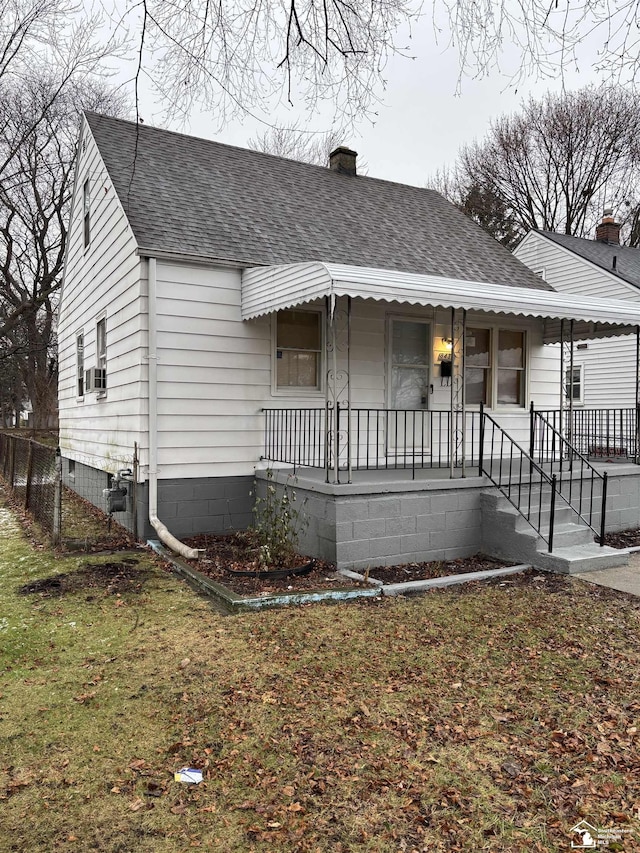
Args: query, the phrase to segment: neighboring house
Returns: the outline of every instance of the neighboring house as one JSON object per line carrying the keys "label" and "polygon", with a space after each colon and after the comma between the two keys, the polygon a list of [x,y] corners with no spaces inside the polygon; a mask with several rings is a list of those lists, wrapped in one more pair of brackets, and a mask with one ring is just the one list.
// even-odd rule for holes
{"label": "neighboring house", "polygon": [[[628,301],[637,304],[637,321],[640,325],[640,249],[621,246],[619,242],[620,225],[614,221],[611,211],[606,211],[603,219],[596,229],[595,239],[585,239],[557,233],[534,230],[529,233],[514,250],[514,255],[534,271],[555,290],[574,295]],[[572,394],[574,406],[591,409],[606,408],[636,408],[637,399],[636,351],[637,338],[635,333],[630,335],[581,341],[574,345]],[[567,367],[567,386],[571,376]]]}
{"label": "neighboring house", "polygon": [[[357,175],[355,152],[339,147],[327,169],[94,114],[86,114],[82,126],[58,330],[60,437],[66,482],[104,508],[103,492],[123,468],[134,471],[125,510],[117,517],[141,536],[155,535],[180,548],[172,537],[246,527],[251,522],[256,471],[271,466],[295,467],[310,521],[302,548],[346,566],[465,555],[478,550],[482,540],[480,496],[488,481],[478,473],[481,404],[511,436],[529,444],[529,403],[541,408],[558,407],[560,383],[556,353],[544,341],[558,341],[558,320],[574,319],[576,337],[595,328],[615,335],[633,321],[627,305],[560,294],[435,192]],[[495,451],[494,432],[483,448],[486,457]]]}

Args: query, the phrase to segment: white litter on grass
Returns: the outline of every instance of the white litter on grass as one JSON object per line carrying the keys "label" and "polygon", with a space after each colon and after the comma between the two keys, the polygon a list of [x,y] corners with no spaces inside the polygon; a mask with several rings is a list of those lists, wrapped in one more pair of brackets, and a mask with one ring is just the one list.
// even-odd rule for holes
{"label": "white litter on grass", "polygon": [[174,780],[180,782],[192,784],[197,784],[201,782],[203,778],[202,771],[192,768],[188,768],[184,767],[174,773]]}

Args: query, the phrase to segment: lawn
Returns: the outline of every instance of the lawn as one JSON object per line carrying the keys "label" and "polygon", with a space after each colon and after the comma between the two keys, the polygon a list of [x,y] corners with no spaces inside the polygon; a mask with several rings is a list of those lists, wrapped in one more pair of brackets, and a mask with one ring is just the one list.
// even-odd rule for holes
{"label": "lawn", "polygon": [[[224,616],[147,554],[58,557],[29,543],[10,511],[0,508],[0,851],[172,851],[196,848],[217,851],[567,851],[579,820],[617,830],[611,849],[639,850],[640,802],[639,720],[640,600],[572,580],[539,575],[437,591],[415,598],[326,605]],[[194,787],[175,781],[172,773],[184,765],[202,769],[205,781]]]}

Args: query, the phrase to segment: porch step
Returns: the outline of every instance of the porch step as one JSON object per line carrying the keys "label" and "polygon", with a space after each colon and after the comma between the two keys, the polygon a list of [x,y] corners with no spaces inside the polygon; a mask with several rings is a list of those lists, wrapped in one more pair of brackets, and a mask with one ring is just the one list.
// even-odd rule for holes
{"label": "porch step", "polygon": [[[507,499],[496,488],[482,493],[481,500],[483,539],[483,551],[491,556],[530,564],[536,567],[567,574],[571,574],[624,565],[628,563],[628,554],[624,551],[597,544],[590,529],[582,523],[578,523],[576,516],[569,507],[557,507],[553,550],[550,554],[546,542],[525,520]],[[547,507],[543,512],[542,533],[547,536],[549,521],[549,511]]]}
{"label": "porch step", "polygon": [[600,547],[595,541],[589,544],[577,545],[569,547],[554,547],[553,554],[546,551],[539,551],[537,567],[551,570],[559,573],[573,574],[628,565],[628,553],[623,549],[616,549],[606,546]]}

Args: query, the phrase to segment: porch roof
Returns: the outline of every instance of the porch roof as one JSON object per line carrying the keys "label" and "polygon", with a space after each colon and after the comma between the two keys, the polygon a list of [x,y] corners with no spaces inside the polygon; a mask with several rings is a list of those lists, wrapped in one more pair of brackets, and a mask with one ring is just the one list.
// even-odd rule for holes
{"label": "porch roof", "polygon": [[[242,279],[242,317],[248,319],[308,303],[323,297],[347,296],[433,307],[458,308],[489,313],[541,318],[549,321],[576,320],[579,324],[574,333],[576,339],[621,334],[635,330],[640,320],[640,311],[632,303],[522,287],[516,288],[494,283],[469,281],[437,276],[316,262],[249,268],[244,271]],[[559,340],[559,323],[551,322],[545,330],[545,341]]]}

